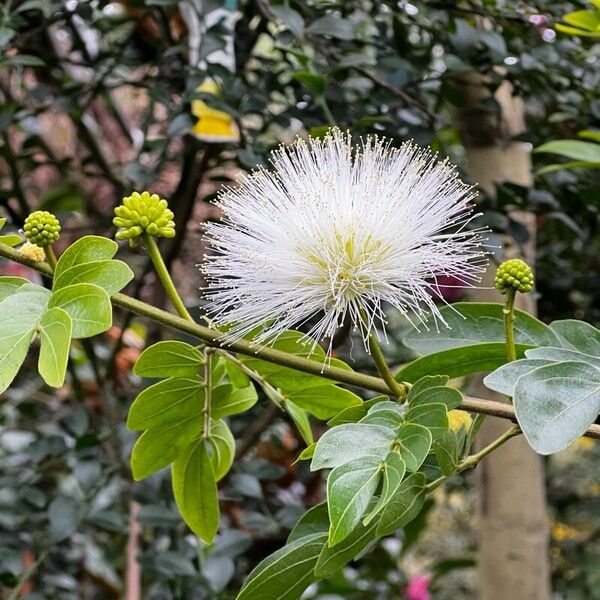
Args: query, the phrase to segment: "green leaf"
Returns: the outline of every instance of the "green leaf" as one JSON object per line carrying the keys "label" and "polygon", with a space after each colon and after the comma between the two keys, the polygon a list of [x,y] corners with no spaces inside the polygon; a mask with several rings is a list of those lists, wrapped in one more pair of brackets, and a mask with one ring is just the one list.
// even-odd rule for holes
{"label": "green leaf", "polygon": [[377,487],[381,474],[381,458],[377,456],[365,456],[334,468],[329,475],[327,483],[327,499],[330,523],[328,542],[329,546],[334,546],[340,542],[349,535],[362,518]]}
{"label": "green leaf", "polygon": [[574,350],[566,348],[560,348],[546,347],[544,348],[537,348],[527,351],[526,354],[527,358],[531,359],[542,360],[550,362],[559,362],[570,361],[585,362],[600,369],[600,357],[587,354]]}
{"label": "green leaf", "polygon": [[595,38],[600,37],[600,33],[585,30],[580,28],[568,26],[558,22],[555,26],[556,30],[565,33],[578,36]]}
{"label": "green leaf", "polygon": [[423,426],[415,423],[406,423],[398,430],[396,442],[399,448],[400,454],[406,465],[407,470],[411,472],[416,472],[420,467],[428,454],[432,444],[432,434],[430,430]]}
{"label": "green leaf", "polygon": [[[398,371],[396,375],[396,380],[412,382],[431,374],[442,374],[450,378],[459,377],[475,373],[493,371],[506,362],[506,348],[504,343],[482,343],[474,345],[448,349],[416,359]],[[516,344],[516,352],[518,357],[524,356],[524,351],[534,346]]]}
{"label": "green leaf", "polygon": [[442,386],[438,386],[425,389],[418,393],[413,395],[409,402],[410,407],[416,406],[422,404],[440,403],[445,404],[448,411],[457,408],[462,403],[463,399],[461,392],[456,389]]}
{"label": "green leaf", "polygon": [[64,271],[76,265],[87,263],[94,261],[109,260],[113,258],[118,249],[118,244],[114,241],[104,237],[90,235],[79,239],[66,249],[60,257],[57,264],[54,275],[56,279],[61,276]]}
{"label": "green leaf", "polygon": [[600,11],[577,10],[566,14],[563,16],[563,20],[570,25],[589,31],[595,32],[600,36]]}
{"label": "green leaf", "polygon": [[577,134],[579,138],[587,139],[600,143],[600,131],[588,130],[583,130],[578,132],[578,134]]}
{"label": "green leaf", "polygon": [[536,171],[536,175],[541,175],[559,171],[564,170],[569,170],[582,168],[585,169],[600,169],[600,162],[582,161],[568,161],[568,162],[552,164],[544,166]]}
{"label": "green leaf", "polygon": [[[362,424],[370,424],[383,426],[391,429],[395,429],[403,422],[406,409],[404,406],[400,407],[397,404],[393,409],[384,407],[379,409],[377,409],[379,405],[377,405],[371,409],[368,414],[358,422]],[[388,402],[383,402],[380,404],[395,404],[390,401]]]}
{"label": "green leaf", "polygon": [[130,408],[126,424],[129,429],[136,430],[142,430],[161,426],[196,415],[200,415],[204,404],[205,396],[204,381],[198,376],[184,378],[172,378],[157,383],[143,390],[137,397]]}
{"label": "green leaf", "polygon": [[221,384],[212,389],[211,404],[211,414],[217,419],[244,412],[250,408],[257,402],[258,396],[253,384],[251,382],[246,388],[235,389],[231,384]]}
{"label": "green leaf", "polygon": [[317,443],[313,443],[305,448],[299,455],[295,462],[311,459],[314,455],[315,448]]}
{"label": "green leaf", "polygon": [[142,377],[168,378],[175,377],[190,377],[198,374],[200,368],[204,363],[204,358],[202,354],[196,347],[181,341],[161,341],[145,349],[139,357],[133,369],[133,373]]}
{"label": "green leaf", "polygon": [[183,519],[193,532],[208,545],[214,541],[219,526],[220,516],[216,479],[209,453],[203,441],[199,440],[190,445],[177,457],[172,466],[172,483],[175,500]]}
{"label": "green leaf", "polygon": [[12,330],[6,327],[4,323],[0,322],[0,340],[4,351],[0,357],[0,393],[4,392],[10,385],[17,374],[28,352],[29,346],[33,338],[34,333],[32,329],[28,329]]}
{"label": "green leaf", "polygon": [[20,54],[6,58],[6,62],[11,65],[28,66],[36,67],[45,65],[44,61],[40,58],[36,56],[24,54]]}
{"label": "green leaf", "polygon": [[172,463],[179,455],[185,449],[197,438],[202,429],[202,422],[199,413],[189,417],[161,425],[145,431],[138,439],[132,450],[131,457],[131,467],[134,480],[139,481]]}
{"label": "green leaf", "polygon": [[233,462],[235,454],[235,440],[229,428],[223,420],[212,418],[210,428],[210,435],[208,439],[208,444],[215,480],[219,481],[227,474]]}
{"label": "green leaf", "polygon": [[369,544],[376,539],[375,530],[376,532],[377,522],[373,522],[366,526],[360,523],[351,532],[343,541],[333,546],[325,545],[320,554],[314,569],[314,573],[317,578],[323,578],[331,576],[362,552]]}
{"label": "green leaf", "polygon": [[318,386],[286,394],[286,396],[301,408],[305,410],[319,419],[325,420],[330,418],[347,408],[354,406],[358,406],[362,404],[362,399],[351,391],[333,385],[327,385],[323,386]]}
{"label": "green leaf", "polygon": [[422,508],[425,500],[425,493],[424,488],[426,481],[425,474],[418,472],[411,475],[403,481],[401,485],[392,499],[386,506],[381,515],[376,532],[378,536],[384,536],[393,533],[410,522],[418,515]]}
{"label": "green leaf", "polygon": [[269,8],[275,18],[285,24],[296,37],[301,38],[304,32],[304,20],[301,14],[295,10],[287,6],[279,5],[271,5]]}
{"label": "green leaf", "polygon": [[395,434],[393,430],[379,425],[357,424],[345,424],[333,428],[325,432],[317,442],[311,466],[311,471],[327,468],[333,468],[356,459],[372,456],[377,456],[382,460],[388,453]]}
{"label": "green leaf", "polygon": [[306,70],[296,72],[292,75],[293,79],[300,82],[312,91],[315,95],[321,95],[325,89],[326,79],[322,75]]}
{"label": "green leaf", "polygon": [[600,144],[576,140],[565,139],[563,140],[557,140],[546,143],[534,149],[535,153],[550,153],[559,155],[568,158],[580,161],[600,162]]}
{"label": "green leaf", "polygon": [[4,244],[10,247],[13,247],[23,242],[23,240],[20,235],[16,234],[8,234],[4,235],[0,235],[0,244]]}
{"label": "green leaf", "polygon": [[225,367],[225,371],[230,383],[236,388],[245,388],[250,385],[251,381],[248,375],[239,367],[235,363],[230,360],[224,360]]}
{"label": "green leaf", "polygon": [[438,437],[433,444],[434,453],[443,474],[447,476],[451,475],[456,472],[458,464],[458,455],[459,451],[458,446],[458,440],[456,435],[452,430],[447,430],[444,434]]}
{"label": "green leaf", "polygon": [[236,600],[298,600],[302,595],[304,591],[315,579],[313,572],[322,549],[326,543],[327,533],[316,533],[295,540],[289,543],[263,560],[251,573],[239,593]]}
{"label": "green leaf", "polygon": [[49,308],[59,307],[66,311],[73,321],[72,338],[85,338],[93,336],[108,330],[112,324],[112,308],[109,296],[102,288],[92,284],[82,283],[53,291],[49,301]]}
{"label": "green leaf", "polygon": [[552,454],[565,448],[582,435],[595,420],[600,410],[600,370],[588,364],[570,361],[540,367],[520,377],[515,387],[514,396],[515,411],[519,424],[532,448],[540,454]]}
{"label": "green leaf", "polygon": [[290,401],[286,401],[284,405],[286,412],[290,415],[307,446],[311,446],[314,442],[312,431],[309,420],[305,411]]}
{"label": "green leaf", "polygon": [[576,350],[596,357],[600,357],[600,330],[585,322],[576,320],[563,320],[559,321],[554,321],[550,326],[553,331],[558,335],[564,347]]}
{"label": "green leaf", "polygon": [[406,464],[398,452],[393,451],[388,454],[383,464],[382,487],[379,498],[373,509],[367,514],[363,520],[363,525],[367,527],[380,512],[381,512],[396,493],[401,484],[406,472]]}
{"label": "green leaf", "polygon": [[506,364],[500,367],[488,375],[483,379],[483,383],[490,389],[499,393],[512,397],[514,394],[514,388],[519,377],[545,365],[552,364],[552,361],[547,360],[527,359],[521,359]]}
{"label": "green leaf", "polygon": [[311,24],[307,29],[308,32],[315,35],[322,35],[346,41],[354,39],[355,35],[354,30],[354,24],[350,20],[339,17],[332,14],[328,14],[312,22]]}
{"label": "green leaf", "polygon": [[327,533],[330,525],[329,521],[327,503],[321,502],[303,514],[293,528],[288,537],[287,545],[301,538],[318,533]]}
{"label": "green leaf", "polygon": [[423,426],[429,429],[434,439],[443,434],[449,428],[446,405],[439,403],[436,404],[420,404],[414,407],[410,407],[406,415],[406,422],[412,422]]}
{"label": "green leaf", "polygon": [[27,354],[29,346],[34,336],[36,326],[41,316],[45,312],[48,301],[49,292],[41,287],[28,283],[21,286],[17,292],[0,301],[0,342],[2,349],[0,356],[0,393],[6,390],[16,375]]}
{"label": "green leaf", "polygon": [[339,413],[328,421],[328,425],[335,426],[347,423],[355,423],[367,415],[369,409],[377,403],[388,400],[388,396],[384,396],[382,395],[363,402],[361,405],[350,406]]}
{"label": "green leaf", "polygon": [[56,290],[80,283],[88,283],[96,285],[106,291],[110,297],[121,290],[133,279],[134,275],[133,271],[123,262],[118,260],[98,260],[75,265],[62,270],[59,276],[54,277],[53,290]]}
{"label": "green leaf", "polygon": [[30,283],[30,281],[24,278],[18,277],[6,276],[2,276],[0,279],[0,301],[4,300],[7,297],[17,292],[18,289],[25,285]]}
{"label": "green leaf", "polygon": [[39,333],[41,341],[38,365],[38,371],[47,384],[54,387],[59,387],[63,386],[68,360],[72,327],[72,321],[68,314],[60,308],[51,308],[42,315],[39,324]]}
{"label": "green leaf", "polygon": [[224,379],[227,374],[227,361],[223,357],[219,357],[213,356],[211,363],[211,373],[212,385],[216,386]]}
{"label": "green leaf", "polygon": [[414,383],[410,389],[407,396],[406,401],[411,404],[412,399],[425,390],[434,387],[444,387],[448,381],[449,377],[442,375],[429,375],[421,378]]}
{"label": "green leaf", "polygon": [[[449,328],[438,332],[434,321],[430,318],[427,323],[429,330],[410,332],[404,339],[404,343],[411,348],[423,354],[428,354],[451,348],[491,342],[504,342],[504,335],[502,305],[494,303],[457,303],[450,306],[446,306],[440,309],[442,315]],[[557,345],[557,337],[548,326],[523,311],[515,310],[515,318],[514,327],[516,343],[532,346],[542,346]]]}
{"label": "green leaf", "polygon": [[[283,367],[252,357],[239,356],[245,365],[257,372],[287,401],[292,401],[294,405],[322,419],[330,418],[348,407],[359,406],[362,402],[361,398],[349,391],[339,387],[332,381],[323,377],[301,373],[293,369]],[[315,361],[324,362],[328,360],[323,349],[318,345],[313,347],[313,341],[300,332],[289,330],[284,332],[270,345],[274,348],[286,352],[310,358]],[[341,368],[350,369],[346,364],[333,358],[330,363]]]}

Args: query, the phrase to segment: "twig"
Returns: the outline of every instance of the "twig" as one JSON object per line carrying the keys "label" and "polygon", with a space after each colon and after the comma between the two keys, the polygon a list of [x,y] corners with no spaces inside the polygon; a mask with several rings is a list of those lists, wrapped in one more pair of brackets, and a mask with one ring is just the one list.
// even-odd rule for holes
{"label": "twig", "polygon": [[139,550],[139,536],[141,532],[141,527],[137,519],[137,516],[140,509],[140,504],[134,500],[129,503],[129,514],[128,537],[126,549],[125,600],[141,600],[141,569],[137,557]]}
{"label": "twig", "polygon": [[48,553],[47,549],[46,551],[41,552],[39,557],[32,565],[28,567],[22,575],[16,586],[12,589],[11,594],[7,596],[6,600],[16,600],[20,596],[20,592],[23,587],[28,580],[34,575],[41,563],[45,558]]}
{"label": "twig", "polygon": [[451,476],[476,467],[479,462],[489,454],[512,438],[520,434],[521,432],[520,428],[517,426],[511,428],[487,446],[475,454],[468,457],[459,464],[455,472],[451,475],[443,475],[428,484],[424,488],[427,493],[435,489]]}

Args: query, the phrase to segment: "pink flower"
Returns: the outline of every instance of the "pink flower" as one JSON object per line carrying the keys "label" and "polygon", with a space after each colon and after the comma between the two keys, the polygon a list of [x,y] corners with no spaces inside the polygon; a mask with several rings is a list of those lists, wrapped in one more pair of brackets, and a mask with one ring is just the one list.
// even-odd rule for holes
{"label": "pink flower", "polygon": [[445,275],[436,276],[434,285],[444,301],[451,303],[460,299],[464,294],[466,286],[465,283],[456,277]]}
{"label": "pink flower", "polygon": [[429,592],[429,587],[431,580],[430,576],[426,575],[417,575],[410,579],[405,591],[407,600],[431,600],[431,596]]}

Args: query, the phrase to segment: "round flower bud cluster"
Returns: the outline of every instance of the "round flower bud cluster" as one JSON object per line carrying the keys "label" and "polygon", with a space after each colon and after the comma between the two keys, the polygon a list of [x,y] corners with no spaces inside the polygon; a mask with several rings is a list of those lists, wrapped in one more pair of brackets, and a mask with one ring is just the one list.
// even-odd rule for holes
{"label": "round flower bud cluster", "polygon": [[114,236],[119,240],[129,239],[131,243],[144,233],[153,236],[171,238],[175,236],[175,225],[173,221],[173,212],[169,210],[167,201],[154,194],[145,191],[141,193],[134,192],[129,196],[124,198],[121,204],[114,209],[115,216],[112,224],[122,229]]}
{"label": "round flower bud cluster", "polygon": [[26,218],[23,229],[26,237],[31,243],[42,248],[51,245],[58,239],[61,229],[58,219],[52,213],[45,211],[35,211]]}
{"label": "round flower bud cluster", "polygon": [[534,278],[531,268],[521,259],[512,259],[501,263],[496,272],[495,279],[495,288],[499,291],[504,294],[511,288],[524,293],[530,292],[533,288]]}
{"label": "round flower bud cluster", "polygon": [[22,244],[18,250],[23,257],[35,262],[43,262],[46,258],[44,249],[41,247],[28,241]]}

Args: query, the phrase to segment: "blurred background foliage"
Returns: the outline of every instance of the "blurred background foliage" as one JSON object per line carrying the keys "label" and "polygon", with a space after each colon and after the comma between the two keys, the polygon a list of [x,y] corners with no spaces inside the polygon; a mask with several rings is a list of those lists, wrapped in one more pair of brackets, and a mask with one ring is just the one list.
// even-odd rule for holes
{"label": "blurred background foliage", "polygon": [[[464,153],[453,116],[464,104],[461,81],[472,70],[488,75],[492,90],[506,77],[526,102],[527,130],[519,139],[533,148],[552,140],[576,138],[580,131],[600,131],[600,45],[593,36],[577,36],[554,29],[566,13],[595,8],[582,2],[479,0],[368,1],[153,0],[122,2],[62,0],[7,0],[0,5],[0,213],[18,230],[31,209],[53,210],[63,222],[62,246],[86,233],[112,236],[112,209],[126,193],[147,188],[168,198],[176,216],[177,236],[162,248],[188,305],[199,315],[201,277],[195,266],[203,257],[201,221],[219,217],[209,203],[221,185],[235,180],[236,173],[267,162],[268,151],[298,135],[319,135],[334,123],[359,135],[384,134],[396,144],[410,137],[463,165]],[[118,313],[108,336],[73,347],[69,383],[56,394],[43,386],[33,370],[24,372],[2,399],[0,421],[0,581],[5,597],[46,598],[231,598],[250,568],[281,545],[299,515],[325,495],[320,477],[294,461],[303,444],[293,427],[264,401],[231,421],[240,457],[222,489],[224,524],[216,545],[206,549],[185,530],[174,506],[166,472],[134,485],[127,461],[135,436],[124,428],[124,416],[141,383],[129,370],[147,341],[170,335]],[[517,208],[536,213],[538,306],[543,321],[574,316],[597,324],[600,320],[600,185],[597,169],[545,169],[529,189],[501,182],[492,194],[481,194],[478,207],[491,229],[525,244],[528,231],[509,215]],[[309,597],[324,598],[425,600],[427,587],[434,598],[477,598],[472,518],[473,493],[467,476],[435,496],[419,519],[332,579],[310,590]],[[600,450],[592,445],[579,455],[564,453],[549,460],[548,487],[554,524],[552,550],[554,584],[559,598],[600,598],[600,514],[594,469]],[[143,253],[122,248],[137,276],[127,292],[160,305],[166,302]],[[347,340],[337,351],[364,363],[357,345]],[[536,169],[558,162],[556,156],[535,153]],[[1,264],[2,274],[36,275],[12,264]],[[493,99],[477,108],[493,117],[500,109]],[[399,362],[407,357],[404,349],[394,341],[390,352]]]}

